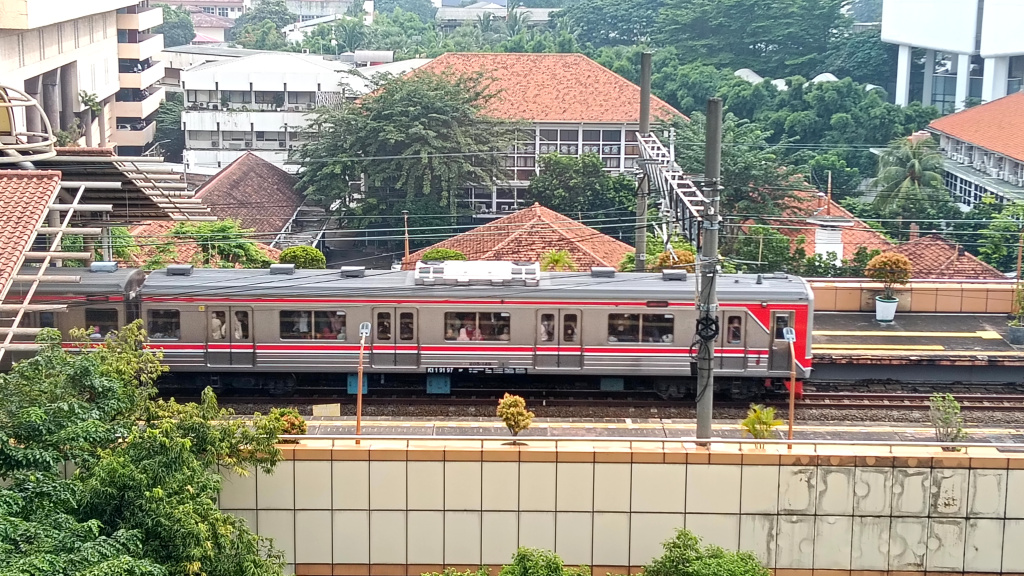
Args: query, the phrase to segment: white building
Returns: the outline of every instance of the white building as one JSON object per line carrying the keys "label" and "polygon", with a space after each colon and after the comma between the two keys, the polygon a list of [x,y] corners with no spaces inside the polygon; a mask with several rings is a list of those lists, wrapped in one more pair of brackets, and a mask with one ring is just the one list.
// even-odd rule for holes
{"label": "white building", "polygon": [[252,0],[176,0],[168,4],[178,7],[184,8],[190,11],[198,10],[206,13],[229,18],[236,19],[247,11],[252,7]]}
{"label": "white building", "polygon": [[[19,87],[38,100],[54,132],[73,127],[77,118],[83,131],[81,143],[90,146],[116,145],[122,155],[139,154],[152,143],[155,128],[154,115],[165,94],[156,84],[163,76],[163,65],[153,59],[163,48],[163,37],[149,30],[162,23],[162,10],[139,0],[3,0],[0,12],[0,77],[7,86]],[[37,131],[43,121],[34,110],[30,110],[24,124],[31,131]],[[96,98],[99,112],[94,113],[81,99],[82,92]]]}
{"label": "white building", "polygon": [[[1020,90],[1024,71],[1024,34],[1019,33],[1020,22],[1024,21],[1024,0],[884,0],[881,34],[882,41],[899,45],[898,75],[896,81],[895,102],[903,106],[909,103],[913,86],[920,82],[923,104],[935,104],[946,113],[962,109],[968,99],[976,98],[987,102]],[[924,49],[924,72],[920,77],[912,73],[913,48]]]}
{"label": "white building", "polygon": [[377,72],[376,67],[360,68],[358,72],[351,63],[324,59],[318,56],[278,52],[262,52],[253,55],[205,63],[180,73],[181,87],[185,94],[186,109],[182,116],[187,162],[197,168],[222,168],[248,151],[278,166],[293,172],[298,167],[286,164],[289,152],[304,141],[308,114],[318,106],[358,97],[370,90],[369,76]]}

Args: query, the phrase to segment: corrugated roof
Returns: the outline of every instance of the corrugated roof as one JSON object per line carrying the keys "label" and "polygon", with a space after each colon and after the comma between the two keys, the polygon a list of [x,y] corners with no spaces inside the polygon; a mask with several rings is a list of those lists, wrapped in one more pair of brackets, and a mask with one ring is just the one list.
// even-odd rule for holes
{"label": "corrugated roof", "polygon": [[509,261],[539,261],[542,256],[552,251],[567,250],[578,269],[584,271],[596,266],[618,267],[625,255],[634,251],[631,246],[538,204],[534,205],[414,253],[403,261],[403,269],[412,269],[426,251],[435,248],[445,248],[460,251],[470,260]]}
{"label": "corrugated roof", "polygon": [[1019,92],[1014,94],[937,119],[930,124],[927,128],[1020,161],[1024,163],[1024,92]]}
{"label": "corrugated roof", "polygon": [[15,170],[1,170],[0,175],[0,301],[6,296],[21,261],[24,252],[28,250],[36,234],[37,228],[41,225],[51,203],[58,193],[62,174],[57,171]]}
{"label": "corrugated roof", "polygon": [[[485,73],[491,81],[491,89],[498,95],[484,111],[491,116],[504,119],[549,122],[639,123],[640,88],[582,54],[458,53],[447,53],[418,69],[441,74],[461,75],[479,72]],[[657,97],[652,97],[651,120],[682,115]]]}

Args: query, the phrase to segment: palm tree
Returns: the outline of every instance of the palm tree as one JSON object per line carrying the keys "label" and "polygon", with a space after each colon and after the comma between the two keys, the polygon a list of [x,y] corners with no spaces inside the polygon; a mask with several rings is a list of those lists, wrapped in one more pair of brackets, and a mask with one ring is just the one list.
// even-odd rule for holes
{"label": "palm tree", "polygon": [[482,34],[489,34],[493,32],[497,21],[494,13],[487,11],[477,17],[476,26]]}
{"label": "palm tree", "polygon": [[915,198],[920,199],[934,196],[938,192],[944,191],[942,172],[943,157],[934,141],[929,137],[911,137],[898,139],[892,142],[879,159],[879,169],[877,177],[872,181],[871,186],[875,193],[874,204],[881,209],[885,209],[903,201]]}
{"label": "palm tree", "polygon": [[540,260],[541,268],[546,271],[576,271],[577,268],[568,251],[564,250],[553,251],[553,250],[543,255]]}
{"label": "palm tree", "polygon": [[524,10],[520,10],[517,4],[510,2],[506,17],[505,28],[509,37],[513,37],[526,30],[531,18],[531,12]]}

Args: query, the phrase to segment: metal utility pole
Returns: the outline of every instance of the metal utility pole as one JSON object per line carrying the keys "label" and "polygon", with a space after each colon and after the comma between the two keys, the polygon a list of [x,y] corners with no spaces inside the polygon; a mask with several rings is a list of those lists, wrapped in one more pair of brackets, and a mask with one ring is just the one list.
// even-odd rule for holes
{"label": "metal utility pole", "polygon": [[402,213],[404,221],[404,258],[408,259],[410,253],[409,244],[408,218],[409,212],[408,210],[403,210]]}
{"label": "metal utility pole", "polygon": [[[635,249],[635,272],[645,272],[646,254],[647,200],[649,189],[649,181],[645,172],[641,175],[638,190],[634,243]],[[641,93],[639,123],[639,131],[642,136],[650,133],[650,107],[651,97],[652,55],[649,51],[641,54]]]}
{"label": "metal utility pole", "polygon": [[722,99],[710,98],[707,105],[704,195],[707,201],[703,215],[702,245],[697,270],[699,286],[698,317],[696,333],[699,338],[697,365],[698,370],[697,393],[697,425],[696,436],[700,439],[710,439],[712,434],[712,424],[714,381],[713,367],[714,355],[714,342],[721,330],[717,319],[718,303],[716,291],[718,256],[718,238],[721,219],[719,214],[721,170],[722,122]]}

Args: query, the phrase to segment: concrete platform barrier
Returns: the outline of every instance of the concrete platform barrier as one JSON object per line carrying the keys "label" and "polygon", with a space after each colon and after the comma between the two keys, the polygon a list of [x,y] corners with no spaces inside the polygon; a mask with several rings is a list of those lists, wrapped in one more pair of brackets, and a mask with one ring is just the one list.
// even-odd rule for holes
{"label": "concrete platform barrier", "polygon": [[[966,281],[912,280],[896,292],[900,301],[898,312],[943,313],[1008,314],[1011,310],[1015,282],[1011,279],[1005,282],[993,281],[976,282]],[[869,312],[874,310],[874,298],[883,292],[882,285],[862,279],[809,279],[814,294],[816,311]]]}
{"label": "concrete platform barrier", "polygon": [[508,437],[364,436],[358,445],[352,436],[317,437],[282,446],[286,458],[271,475],[255,473],[245,477],[226,474],[220,501],[221,508],[246,519],[260,534],[274,538],[295,574],[402,575],[507,563],[519,545],[552,549],[570,565],[590,565],[594,575],[638,573],[644,564],[661,553],[660,543],[682,526],[725,548],[748,550],[780,576],[812,576],[826,569],[831,574],[1024,573],[1024,446],[1013,444],[963,444],[960,452],[944,452],[940,444],[921,443],[759,441],[721,438],[705,448],[691,438],[585,438],[527,439],[523,445],[510,445]]}

